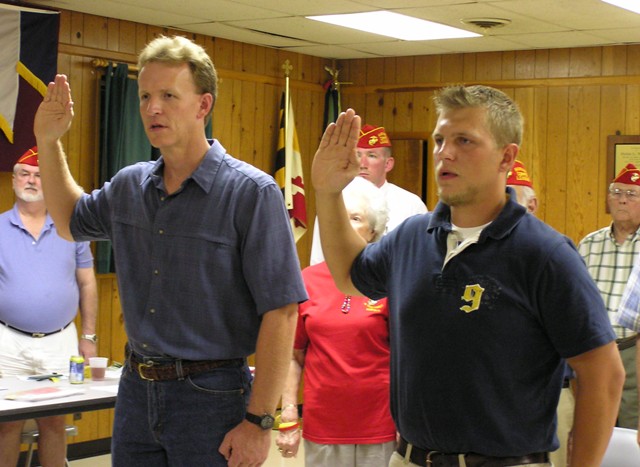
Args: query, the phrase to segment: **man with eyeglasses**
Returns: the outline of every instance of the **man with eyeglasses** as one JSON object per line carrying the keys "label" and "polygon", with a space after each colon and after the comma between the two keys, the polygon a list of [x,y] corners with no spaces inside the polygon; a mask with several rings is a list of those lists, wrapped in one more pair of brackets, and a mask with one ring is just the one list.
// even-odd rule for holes
{"label": "man with eyeglasses", "polygon": [[638,425],[638,407],[636,357],[636,333],[617,324],[616,319],[621,299],[640,249],[640,170],[630,163],[622,169],[609,186],[607,201],[612,220],[609,226],[588,234],[580,243],[578,248],[586,263],[589,271],[596,283],[603,297],[612,324],[617,336],[617,343],[626,372],[626,377],[618,417],[617,426],[636,429]]}

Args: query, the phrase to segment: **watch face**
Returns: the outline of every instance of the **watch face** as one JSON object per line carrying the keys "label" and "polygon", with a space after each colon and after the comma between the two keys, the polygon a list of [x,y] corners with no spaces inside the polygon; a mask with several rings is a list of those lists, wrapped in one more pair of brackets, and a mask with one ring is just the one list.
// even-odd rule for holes
{"label": "watch face", "polygon": [[245,416],[246,420],[259,426],[264,430],[273,428],[275,420],[273,416],[269,414],[265,414],[262,416],[258,416],[247,412]]}
{"label": "watch face", "polygon": [[261,416],[261,421],[260,425],[264,430],[273,428],[274,424],[274,417],[268,414],[265,414],[262,418]]}

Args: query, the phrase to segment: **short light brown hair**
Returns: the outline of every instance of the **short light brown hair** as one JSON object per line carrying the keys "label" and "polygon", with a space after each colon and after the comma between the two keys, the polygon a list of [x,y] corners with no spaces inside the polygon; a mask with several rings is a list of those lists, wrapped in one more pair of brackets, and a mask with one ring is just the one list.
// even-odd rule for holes
{"label": "short light brown hair", "polygon": [[503,92],[491,87],[481,85],[467,86],[457,85],[443,88],[434,97],[436,109],[439,116],[443,111],[473,107],[486,108],[487,122],[490,130],[498,147],[502,147],[512,143],[520,145],[522,141],[523,129],[523,118],[516,103]]}
{"label": "short light brown hair", "polygon": [[217,90],[218,82],[217,73],[211,59],[203,47],[184,37],[180,36],[169,37],[161,35],[149,43],[141,52],[138,58],[138,67],[140,71],[147,63],[156,62],[179,65],[184,63],[188,64],[191,70],[196,88],[202,93],[208,93],[212,95],[214,105],[217,97]]}

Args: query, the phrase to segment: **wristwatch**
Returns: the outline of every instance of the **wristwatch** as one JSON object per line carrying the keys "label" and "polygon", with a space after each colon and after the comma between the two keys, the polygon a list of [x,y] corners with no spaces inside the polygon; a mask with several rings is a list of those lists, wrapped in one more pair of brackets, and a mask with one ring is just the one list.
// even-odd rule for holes
{"label": "wristwatch", "polygon": [[262,416],[260,416],[247,412],[245,416],[245,419],[250,422],[257,425],[264,430],[268,430],[273,428],[275,419],[272,415],[266,413]]}
{"label": "wristwatch", "polygon": [[82,334],[80,337],[80,339],[88,340],[94,343],[94,344],[97,343],[98,339],[96,334]]}

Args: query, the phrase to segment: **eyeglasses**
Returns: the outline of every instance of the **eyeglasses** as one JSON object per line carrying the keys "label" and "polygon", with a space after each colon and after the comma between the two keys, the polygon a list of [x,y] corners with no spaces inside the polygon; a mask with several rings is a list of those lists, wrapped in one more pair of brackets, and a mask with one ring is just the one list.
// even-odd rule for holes
{"label": "eyeglasses", "polygon": [[609,196],[616,199],[616,200],[620,200],[624,195],[628,201],[636,202],[640,200],[640,192],[635,190],[622,190],[618,188],[611,188],[607,191],[609,191]]}

